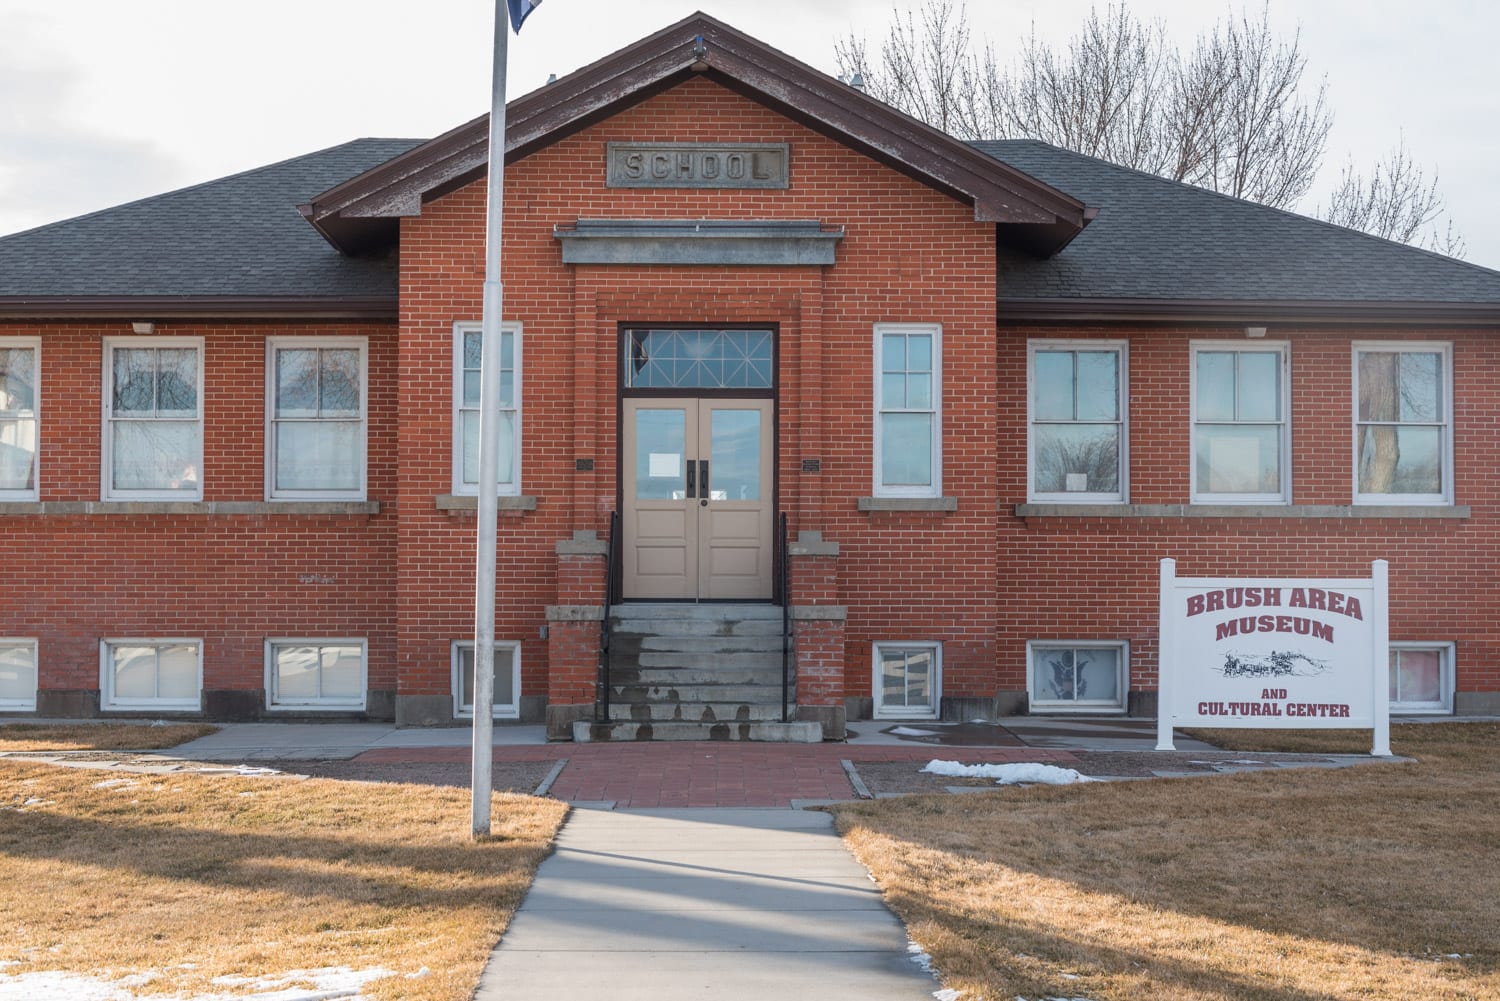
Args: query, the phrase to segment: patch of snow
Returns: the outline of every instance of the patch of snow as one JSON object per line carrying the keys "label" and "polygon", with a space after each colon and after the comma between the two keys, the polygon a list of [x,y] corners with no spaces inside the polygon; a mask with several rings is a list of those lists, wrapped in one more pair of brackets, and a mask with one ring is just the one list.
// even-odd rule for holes
{"label": "patch of snow", "polygon": [[932,736],[935,731],[929,730],[898,726],[886,731],[892,735],[903,736]]}
{"label": "patch of snow", "polygon": [[[259,990],[254,995],[214,993],[195,996],[191,1001],[331,1001],[337,999],[361,1000],[363,987],[372,980],[395,975],[382,967],[356,971],[346,967],[326,967],[309,970],[292,970],[280,975],[259,977],[229,976],[215,978],[211,983],[224,987],[251,987]],[[158,974],[149,972],[128,976],[115,981],[106,981],[65,971],[43,971],[12,976],[0,973],[0,1001],[34,1001],[39,998],[65,998],[69,1001],[181,1001],[180,995],[136,994],[131,989],[157,979]],[[313,988],[289,986],[293,981],[311,981]],[[183,964],[182,968],[191,968],[191,964]]]}
{"label": "patch of snow", "polygon": [[429,976],[431,972],[429,968],[423,965],[417,972],[406,974],[405,978],[410,980],[419,979]]}
{"label": "patch of snow", "polygon": [[932,995],[938,1001],[957,1001],[961,996],[960,992],[954,989],[948,988],[933,992]]}
{"label": "patch of snow", "polygon": [[929,974],[933,973],[932,959],[921,946],[914,942],[909,941],[907,946],[908,958],[923,971]]}
{"label": "patch of snow", "polygon": [[968,765],[953,761],[933,759],[920,771],[947,777],[993,778],[1001,785],[1024,783],[1059,785],[1095,781],[1072,769],[1037,763],[980,764]]}
{"label": "patch of snow", "polygon": [[137,784],[134,780],[126,778],[116,778],[114,779],[109,779],[94,783],[92,787],[98,789],[129,788]]}

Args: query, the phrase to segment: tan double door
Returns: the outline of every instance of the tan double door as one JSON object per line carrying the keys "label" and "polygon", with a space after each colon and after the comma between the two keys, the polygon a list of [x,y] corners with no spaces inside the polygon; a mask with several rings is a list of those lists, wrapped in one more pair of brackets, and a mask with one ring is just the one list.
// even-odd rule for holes
{"label": "tan double door", "polygon": [[631,397],[624,400],[622,438],[622,591],[625,598],[769,600],[772,596],[773,533],[773,402],[768,399],[680,398],[648,399]]}

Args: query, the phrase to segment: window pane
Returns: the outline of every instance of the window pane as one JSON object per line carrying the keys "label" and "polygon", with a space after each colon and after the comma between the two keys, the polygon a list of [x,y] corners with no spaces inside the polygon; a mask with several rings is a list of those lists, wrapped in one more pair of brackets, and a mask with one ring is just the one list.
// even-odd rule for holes
{"label": "window pane", "polygon": [[771,332],[766,330],[638,330],[631,332],[627,344],[626,384],[633,387],[674,388],[769,388],[773,385]]}
{"label": "window pane", "polygon": [[[511,706],[514,702],[512,667],[512,651],[508,648],[497,644],[494,657],[493,706]],[[475,651],[471,645],[459,649],[461,679],[461,705],[467,710],[472,711],[474,704],[474,689],[475,685],[474,664]]]}
{"label": "window pane", "polygon": [[298,349],[280,348],[275,351],[276,386],[275,417],[311,417],[317,415],[318,395],[318,351],[314,349]]}
{"label": "window pane", "polygon": [[0,701],[20,701],[31,702],[36,696],[36,681],[35,648],[28,645],[0,645]]}
{"label": "window pane", "polygon": [[462,407],[479,407],[481,400],[481,373],[477,370],[466,370],[463,374],[463,394]]}
{"label": "window pane", "polygon": [[323,349],[321,353],[322,369],[320,383],[320,415],[326,417],[357,417],[360,412],[360,351],[356,349]]}
{"label": "window pane", "polygon": [[681,409],[642,409],[636,411],[636,496],[638,500],[682,499],[686,496],[685,471],[686,411]]}
{"label": "window pane", "polygon": [[333,646],[320,648],[321,672],[321,696],[326,699],[359,700],[363,694],[362,649],[357,646]]}
{"label": "window pane", "polygon": [[881,460],[882,483],[886,486],[931,486],[933,482],[933,454],[932,441],[933,415],[929,413],[882,413]]}
{"label": "window pane", "polygon": [[155,419],[113,421],[112,489],[196,492],[199,486],[198,470],[196,465],[201,429],[197,421],[169,421]]}
{"label": "window pane", "polygon": [[1239,368],[1238,393],[1239,409],[1237,419],[1247,421],[1279,421],[1282,415],[1280,378],[1281,364],[1280,354],[1267,352],[1244,352],[1239,355]]}
{"label": "window pane", "polygon": [[884,334],[882,338],[882,371],[888,373],[894,372],[899,373],[905,372],[907,368],[906,355],[906,347],[907,339],[904,335],[896,334]]}
{"label": "window pane", "polygon": [[1087,648],[1076,651],[1075,658],[1077,669],[1077,688],[1076,699],[1119,703],[1119,669],[1120,651],[1116,649]]}
{"label": "window pane", "polygon": [[477,372],[481,367],[483,342],[481,332],[465,332],[463,336],[463,368]]}
{"label": "window pane", "polygon": [[932,396],[932,375],[925,373],[920,373],[906,376],[906,406],[911,409],[928,410],[933,409]]}
{"label": "window pane", "polygon": [[1202,425],[1197,428],[1196,463],[1197,488],[1200,493],[1265,494],[1280,494],[1280,426],[1224,425]]}
{"label": "window pane", "polygon": [[1441,665],[1442,653],[1437,650],[1392,650],[1391,695],[1392,700],[1404,703],[1441,703],[1443,699]]}
{"label": "window pane", "polygon": [[319,659],[317,647],[305,646],[284,646],[275,648],[274,661],[276,695],[279,701],[316,699],[319,691],[318,680]]}
{"label": "window pane", "polygon": [[1075,418],[1074,402],[1073,355],[1069,352],[1037,351],[1034,357],[1034,394],[1033,411],[1037,420],[1071,420]]}
{"label": "window pane", "polygon": [[1432,427],[1366,426],[1358,430],[1359,492],[1366,494],[1440,494],[1443,490],[1441,459],[1441,428]]}
{"label": "window pane", "polygon": [[907,387],[907,378],[904,374],[896,373],[883,373],[882,378],[882,394],[881,405],[882,409],[905,409],[907,405],[906,397]]}
{"label": "window pane", "polygon": [[710,486],[714,500],[741,501],[755,501],[761,498],[761,448],[762,440],[761,413],[757,410],[739,410],[712,408],[710,420]]}
{"label": "window pane", "polygon": [[120,349],[113,350],[113,411],[116,415],[125,414],[150,414],[154,413],[155,349]]}
{"label": "window pane", "polygon": [[1400,420],[1412,422],[1435,422],[1440,420],[1443,413],[1441,363],[1441,355],[1434,353],[1404,353],[1400,355],[1399,370],[1400,394]]}
{"label": "window pane", "polygon": [[359,422],[310,421],[281,422],[275,426],[276,470],[275,484],[277,489],[310,490],[359,490],[361,483],[358,449]]}
{"label": "window pane", "polygon": [[150,699],[156,697],[156,651],[154,647],[114,646],[110,648],[114,676],[114,695],[121,699]]}
{"label": "window pane", "polygon": [[933,370],[932,357],[932,336],[925,334],[906,335],[907,362],[906,367],[908,371],[929,373]]}
{"label": "window pane", "polygon": [[1358,358],[1359,403],[1358,407],[1359,419],[1363,421],[1396,421],[1399,413],[1398,354],[1390,352],[1360,352]]}
{"label": "window pane", "polygon": [[1033,648],[1033,688],[1040,701],[1073,701],[1076,697],[1075,666],[1073,650],[1050,648]]}
{"label": "window pane", "polygon": [[0,419],[0,490],[31,490],[34,486],[33,474],[35,463],[37,421],[29,418]]}
{"label": "window pane", "polygon": [[1118,416],[1118,355],[1114,352],[1081,351],[1077,355],[1077,420],[1115,420]]}
{"label": "window pane", "polygon": [[911,655],[920,652],[898,648],[882,647],[880,651],[881,669],[882,708],[905,708],[913,704],[908,696]]}
{"label": "window pane", "polygon": [[177,645],[158,648],[158,682],[157,693],[159,698],[183,701],[196,699],[199,691],[198,676],[198,656],[197,647],[192,645]]}
{"label": "window pane", "polygon": [[196,349],[175,349],[160,349],[157,353],[157,414],[167,416],[189,416],[196,417],[198,405],[198,357]]}
{"label": "window pane", "polygon": [[1234,353],[1202,351],[1197,354],[1196,418],[1200,420],[1229,421],[1235,418],[1235,396]]}
{"label": "window pane", "polygon": [[1119,493],[1119,424],[1100,425],[1078,424],[1074,425],[1039,425],[1034,428],[1034,490],[1039,493],[1087,492],[1092,493]]}
{"label": "window pane", "polygon": [[31,348],[0,348],[0,412],[32,412],[35,408],[35,350]]}

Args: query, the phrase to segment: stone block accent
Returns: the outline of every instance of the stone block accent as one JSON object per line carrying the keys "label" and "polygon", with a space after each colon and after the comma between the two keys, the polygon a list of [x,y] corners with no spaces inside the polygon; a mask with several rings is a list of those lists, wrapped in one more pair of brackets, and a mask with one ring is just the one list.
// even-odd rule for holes
{"label": "stone block accent", "polygon": [[398,727],[429,727],[451,725],[454,721],[452,696],[426,695],[398,695],[394,700],[394,717]]}

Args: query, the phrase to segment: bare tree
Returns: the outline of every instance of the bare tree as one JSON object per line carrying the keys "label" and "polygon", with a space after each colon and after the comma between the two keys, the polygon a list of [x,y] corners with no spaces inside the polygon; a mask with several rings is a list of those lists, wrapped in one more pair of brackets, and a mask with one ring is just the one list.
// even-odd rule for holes
{"label": "bare tree", "polygon": [[[1031,138],[1274,207],[1292,208],[1306,195],[1321,168],[1332,123],[1325,78],[1310,82],[1299,32],[1287,40],[1272,33],[1267,4],[1255,15],[1243,10],[1201,33],[1187,51],[1172,46],[1161,23],[1141,21],[1124,4],[1095,8],[1064,47],[1054,47],[1030,32],[1009,67],[1002,65],[988,41],[976,50],[972,42],[965,0],[924,0],[919,17],[897,9],[877,62],[870,60],[865,41],[851,34],[835,45],[840,74],[860,77],[871,95],[962,139]],[[1442,211],[1435,180],[1429,185],[1402,148],[1367,181],[1349,168],[1326,218],[1410,243]],[[1450,227],[1446,237],[1432,229],[1427,244],[1447,254],[1462,253],[1463,243]],[[1381,229],[1389,215],[1406,222]]]}
{"label": "bare tree", "polygon": [[1382,162],[1376,164],[1368,178],[1355,170],[1352,161],[1346,163],[1326,208],[1320,207],[1320,216],[1329,222],[1363,231],[1383,238],[1422,246],[1450,256],[1462,257],[1466,249],[1464,240],[1449,221],[1445,229],[1439,229],[1435,222],[1443,213],[1444,203],[1438,192],[1436,172],[1430,181],[1411,157],[1403,137]]}

